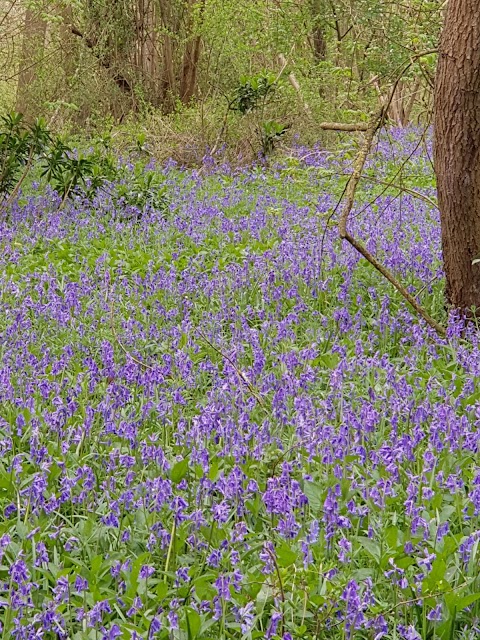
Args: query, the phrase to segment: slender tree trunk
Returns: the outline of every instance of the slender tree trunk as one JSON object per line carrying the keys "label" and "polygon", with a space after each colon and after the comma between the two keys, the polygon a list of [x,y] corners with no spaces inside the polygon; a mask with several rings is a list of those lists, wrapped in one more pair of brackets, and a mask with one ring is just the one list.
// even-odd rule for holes
{"label": "slender tree trunk", "polygon": [[199,24],[196,24],[196,17],[194,14],[196,0],[189,0],[187,7],[188,14],[187,18],[188,22],[187,26],[188,34],[183,60],[182,74],[180,81],[180,98],[183,104],[188,104],[194,96],[196,89],[198,67],[202,44],[202,39],[198,29],[202,23],[205,6],[205,0],[200,0],[199,5]]}
{"label": "slender tree trunk", "polygon": [[60,13],[62,21],[60,27],[60,33],[62,62],[67,85],[74,75],[77,68],[75,36],[72,34],[73,16],[72,5],[62,6],[60,10]]}
{"label": "slender tree trunk", "polygon": [[157,23],[156,6],[154,0],[138,0],[137,3],[135,16],[136,20],[136,32],[134,54],[134,66],[147,92],[148,99],[152,104],[157,105],[160,99],[159,92],[159,54],[157,44]]}
{"label": "slender tree trunk", "polygon": [[327,50],[327,45],[324,32],[320,22],[321,18],[321,0],[311,0],[311,9],[313,25],[312,34],[313,50],[316,63],[326,60]]}
{"label": "slender tree trunk", "polygon": [[478,0],[451,0],[448,4],[446,19],[442,35],[436,79],[434,107],[435,121],[435,137],[434,158],[441,222],[443,255],[447,286],[446,293],[448,301],[454,306],[466,311],[473,307],[480,308],[480,264],[471,265],[480,250],[480,5]]}
{"label": "slender tree trunk", "polygon": [[173,23],[172,10],[170,0],[159,0],[159,8],[163,35],[162,60],[162,71],[161,94],[162,109],[164,113],[169,113],[173,111],[175,107],[175,101],[177,94],[177,87],[175,71],[175,56],[174,43],[171,34],[176,32],[172,24]]}
{"label": "slender tree trunk", "polygon": [[24,114],[25,119],[29,121],[33,120],[37,114],[35,106],[35,85],[38,78],[38,73],[44,49],[47,23],[42,19],[37,10],[30,8],[26,8],[21,55],[16,98],[16,110]]}

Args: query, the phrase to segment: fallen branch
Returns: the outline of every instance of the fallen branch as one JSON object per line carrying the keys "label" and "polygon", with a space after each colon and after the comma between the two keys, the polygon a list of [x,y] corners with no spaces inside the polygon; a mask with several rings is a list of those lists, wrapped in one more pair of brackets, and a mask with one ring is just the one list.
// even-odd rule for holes
{"label": "fallen branch", "polygon": [[96,51],[96,42],[91,38],[86,35],[75,26],[71,26],[70,30],[72,34],[82,39],[87,47],[93,54],[103,68],[110,72],[112,78],[116,85],[125,93],[132,94],[133,90],[131,84],[124,75],[114,70],[111,62],[100,55],[98,51]]}
{"label": "fallen branch", "polygon": [[[310,115],[311,113],[309,106],[305,100],[299,83],[294,73],[290,71],[288,78],[290,84],[297,94],[299,98],[303,105],[304,110],[307,115]],[[283,54],[279,54],[278,58],[282,65],[282,69],[279,75],[279,78],[287,66],[287,60]]]}
{"label": "fallen branch", "polygon": [[365,163],[371,148],[376,131],[379,129],[383,122],[386,107],[382,106],[378,112],[372,118],[367,129],[365,139],[356,158],[353,167],[353,171],[349,179],[345,192],[346,201],[341,214],[339,224],[339,234],[342,239],[346,238],[347,232],[346,226],[349,213],[353,207],[356,190],[361,177]]}
{"label": "fallen branch", "polygon": [[368,123],[345,123],[327,122],[323,122],[318,125],[320,129],[327,130],[343,131],[348,132],[363,131],[367,131],[369,126]]}
{"label": "fallen branch", "polygon": [[362,243],[358,241],[347,232],[344,238],[362,255],[388,280],[407,301],[412,307],[425,321],[425,322],[435,330],[440,337],[446,337],[446,329],[431,317],[428,313],[395,277],[390,270],[380,263],[366,248]]}
{"label": "fallen branch", "polygon": [[125,355],[138,365],[147,369],[154,371],[155,368],[143,361],[137,358],[124,346],[119,337],[115,328],[114,319],[114,305],[113,298],[110,294],[110,288],[107,288],[106,295],[106,302],[109,303],[110,309],[110,327],[115,340],[118,345]]}
{"label": "fallen branch", "polygon": [[442,337],[446,336],[446,329],[428,314],[428,313],[386,267],[375,258],[360,241],[356,240],[347,230],[348,217],[353,207],[357,188],[362,175],[364,166],[372,145],[375,133],[382,125],[385,113],[388,108],[389,103],[382,107],[378,113],[371,119],[364,142],[357,156],[353,166],[353,170],[345,191],[346,200],[339,221],[339,237],[346,240],[378,271],[390,282],[411,306],[425,321],[431,327]]}

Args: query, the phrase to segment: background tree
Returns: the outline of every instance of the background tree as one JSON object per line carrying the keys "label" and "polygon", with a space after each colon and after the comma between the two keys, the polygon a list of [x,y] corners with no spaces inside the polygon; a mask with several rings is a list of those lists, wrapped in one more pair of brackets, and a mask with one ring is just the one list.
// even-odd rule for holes
{"label": "background tree", "polygon": [[[197,149],[192,155],[202,157],[206,147],[218,149],[224,144],[236,155],[249,159],[259,151],[252,142],[269,122],[288,129],[289,135],[298,134],[306,145],[326,136],[317,125],[324,120],[357,121],[383,101],[398,70],[418,51],[436,46],[443,0],[405,0],[402,4],[380,0],[136,0],[42,0],[41,12],[30,0],[0,0],[0,113],[13,109],[15,104],[25,110],[28,103],[56,127],[89,133],[126,122],[143,123],[146,134],[159,152],[172,153],[172,147]],[[401,127],[415,120],[428,120],[432,105],[432,62],[416,67],[399,83],[388,116]],[[268,74],[278,77],[275,95],[261,111],[243,113],[227,108],[245,80]],[[39,19],[38,46],[21,49],[21,42],[32,42],[31,12],[35,6]],[[35,49],[42,52],[31,65],[27,59]]]}
{"label": "background tree", "polygon": [[25,12],[21,53],[15,107],[18,112],[22,112],[27,120],[33,121],[36,115],[35,92],[38,86],[37,81],[43,65],[43,57],[44,53],[47,24],[42,15],[40,7],[34,6],[28,6]]}

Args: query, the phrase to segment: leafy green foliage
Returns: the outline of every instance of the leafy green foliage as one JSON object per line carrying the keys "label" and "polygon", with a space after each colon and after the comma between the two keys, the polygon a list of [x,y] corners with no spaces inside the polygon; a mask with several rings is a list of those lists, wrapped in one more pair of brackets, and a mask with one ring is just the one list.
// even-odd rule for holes
{"label": "leafy green foliage", "polygon": [[53,187],[62,198],[62,202],[74,194],[79,194],[91,201],[99,189],[106,189],[108,184],[115,205],[124,208],[132,207],[141,212],[147,205],[155,209],[165,210],[169,202],[166,190],[162,183],[161,173],[146,169],[138,162],[132,170],[130,166],[119,164],[110,150],[110,139],[103,137],[89,152],[82,152],[75,149],[60,137],[51,133],[42,119],[31,125],[25,125],[21,114],[12,114],[1,119],[0,142],[0,195],[3,199],[16,190],[25,176],[33,167],[37,167],[41,178]]}
{"label": "leafy green foliage", "polygon": [[260,137],[262,145],[262,151],[265,156],[273,151],[277,142],[285,135],[289,127],[273,120],[269,120],[262,123],[260,129]]}
{"label": "leafy green foliage", "polygon": [[243,115],[247,114],[260,106],[260,104],[265,102],[267,98],[273,94],[277,80],[273,74],[265,72],[261,74],[249,77],[245,76],[241,77],[238,86],[236,87],[232,109],[237,111]]}
{"label": "leafy green foliage", "polygon": [[88,198],[92,198],[96,191],[108,181],[114,180],[117,176],[117,165],[111,156],[105,156],[97,151],[86,155],[76,152],[59,138],[55,138],[40,160],[43,170],[42,175],[64,199],[79,189]]}
{"label": "leafy green foliage", "polygon": [[5,197],[14,189],[23,171],[29,168],[37,154],[41,153],[50,142],[51,138],[44,121],[40,119],[30,126],[24,125],[22,114],[13,113],[0,118],[0,197]]}
{"label": "leafy green foliage", "polygon": [[122,168],[118,170],[118,174],[120,181],[112,185],[112,194],[116,205],[120,207],[134,207],[139,210],[143,210],[147,205],[158,210],[165,210],[169,203],[168,191],[162,182],[162,176],[157,171],[149,170],[144,170],[141,165],[136,165],[133,172],[128,169]]}

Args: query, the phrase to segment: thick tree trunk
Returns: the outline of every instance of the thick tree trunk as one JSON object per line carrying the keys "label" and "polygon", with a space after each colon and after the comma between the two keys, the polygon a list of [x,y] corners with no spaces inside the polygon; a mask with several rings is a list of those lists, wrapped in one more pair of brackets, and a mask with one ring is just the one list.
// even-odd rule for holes
{"label": "thick tree trunk", "polygon": [[434,158],[441,220],[443,256],[447,285],[446,292],[448,301],[454,306],[466,311],[473,306],[480,310],[480,264],[472,265],[472,261],[480,251],[480,5],[478,0],[453,0],[448,3],[446,20],[442,34],[435,89],[435,137]]}

